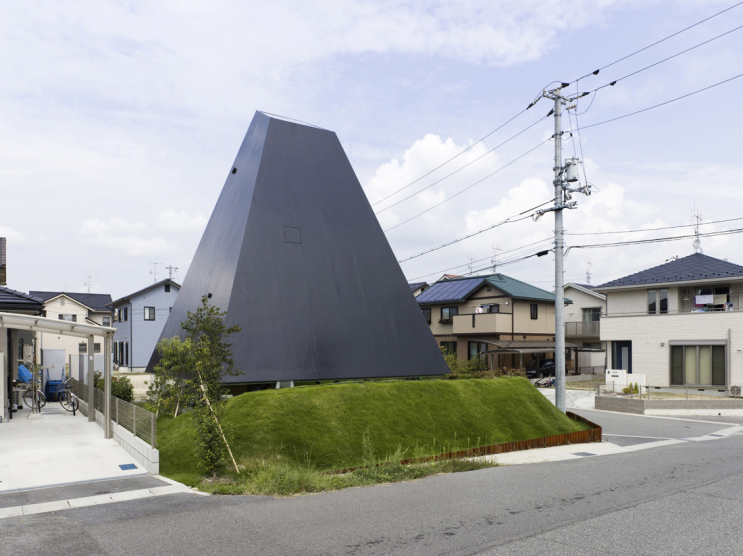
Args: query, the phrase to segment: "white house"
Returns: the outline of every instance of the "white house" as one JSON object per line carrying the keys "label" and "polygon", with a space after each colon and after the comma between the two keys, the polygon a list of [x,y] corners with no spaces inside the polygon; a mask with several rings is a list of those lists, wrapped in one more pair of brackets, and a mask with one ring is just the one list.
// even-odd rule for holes
{"label": "white house", "polygon": [[564,314],[565,320],[565,336],[566,342],[580,345],[584,348],[605,351],[581,351],[577,353],[577,361],[568,362],[568,366],[580,374],[598,373],[603,374],[606,367],[606,342],[600,341],[600,317],[606,313],[606,296],[593,290],[596,287],[586,284],[569,283],[564,286],[564,295],[571,300],[572,304],[566,305]]}
{"label": "white house", "polygon": [[646,374],[646,385],[663,387],[692,386],[698,389],[723,390],[743,385],[743,267],[732,263],[701,254],[694,254],[598,286],[595,291],[606,295],[606,312],[600,319],[600,340],[607,343],[611,368]]}
{"label": "white house", "polygon": [[[111,302],[111,296],[107,294],[96,294],[64,292],[30,291],[29,295],[41,301],[44,307],[42,315],[49,318],[90,325],[111,326],[111,312],[105,305]],[[39,331],[36,340],[36,351],[37,361],[46,365],[54,365],[55,369],[49,373],[59,378],[65,365],[69,365],[73,376],[80,377],[80,361],[85,372],[85,361],[87,361],[88,343],[83,339],[72,336]],[[103,345],[104,339],[102,335],[94,338],[94,358],[96,370],[103,370]]]}

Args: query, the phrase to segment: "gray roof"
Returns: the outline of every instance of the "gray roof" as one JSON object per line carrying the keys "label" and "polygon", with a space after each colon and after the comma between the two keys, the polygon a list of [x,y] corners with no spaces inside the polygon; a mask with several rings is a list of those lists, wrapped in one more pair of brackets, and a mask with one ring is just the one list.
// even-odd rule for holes
{"label": "gray roof", "polygon": [[693,254],[686,257],[679,259],[633,274],[606,283],[594,288],[599,290],[603,288],[665,283],[670,282],[680,282],[702,280],[715,280],[724,278],[743,277],[743,267],[735,264],[702,254]]}
{"label": "gray roof", "polygon": [[411,291],[414,291],[422,287],[427,286],[427,282],[417,282],[413,283],[409,283],[409,284]]}
{"label": "gray roof", "polygon": [[27,294],[6,287],[0,286],[0,309],[36,310],[41,311],[43,307],[41,301]]}
{"label": "gray roof", "polygon": [[35,298],[45,302],[60,295],[64,295],[98,312],[108,312],[106,305],[111,302],[111,294],[105,294],[80,293],[66,292],[35,291],[30,291],[29,294]]}
{"label": "gray roof", "polygon": [[181,285],[171,279],[165,279],[154,283],[148,286],[133,293],[118,299],[114,301],[109,300],[107,307],[114,307],[119,304],[124,302],[128,302],[132,298],[136,296],[151,290],[162,285],[168,284],[174,286],[180,290]]}
{"label": "gray roof", "polygon": [[[450,279],[435,283],[416,298],[419,304],[432,304],[448,302],[460,302],[465,300],[483,285],[487,283],[497,288],[513,298],[520,299],[537,300],[554,302],[555,298],[554,294],[503,274],[498,273],[493,275]],[[570,299],[565,301],[570,303]]]}

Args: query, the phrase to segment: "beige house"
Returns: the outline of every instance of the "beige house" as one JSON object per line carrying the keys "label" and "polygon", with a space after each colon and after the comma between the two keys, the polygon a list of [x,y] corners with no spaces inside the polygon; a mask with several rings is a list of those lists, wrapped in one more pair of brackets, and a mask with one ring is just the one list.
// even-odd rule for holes
{"label": "beige house", "polygon": [[610,368],[646,374],[646,385],[653,387],[692,387],[723,392],[743,385],[743,267],[732,263],[701,254],[695,254],[598,286],[595,290],[606,295],[606,313],[600,319],[600,339],[607,344]]}
{"label": "beige house", "polygon": [[[416,298],[438,344],[448,353],[455,353],[460,361],[479,357],[482,352],[500,349],[507,351],[505,341],[518,341],[519,348],[528,353],[529,344],[524,342],[534,342],[534,349],[544,348],[545,341],[554,345],[555,315],[553,294],[502,274],[461,278],[450,278],[436,282],[420,294]],[[519,367],[520,356],[512,351],[496,355],[494,364],[499,367]],[[520,360],[526,364],[534,354],[533,350]]]}
{"label": "beige house", "polygon": [[580,351],[575,358],[569,349],[566,355],[566,367],[568,371],[574,370],[579,374],[604,373],[606,366],[606,343],[600,340],[600,317],[606,313],[606,296],[595,291],[593,286],[585,284],[567,283],[564,288],[564,295],[573,302],[565,308],[565,336],[566,342],[579,345],[586,349],[592,349],[598,351]]}
{"label": "beige house", "polygon": [[[92,325],[111,327],[111,311],[105,305],[111,302],[111,296],[107,294],[96,294],[61,292],[32,291],[28,294],[44,303],[43,316],[49,318]],[[39,331],[36,340],[36,356],[38,361],[45,365],[51,364],[55,365],[54,375],[57,369],[61,370],[65,365],[69,365],[74,377],[78,377],[80,373],[80,361],[87,361],[88,341],[72,336]],[[103,336],[95,336],[94,343],[95,369],[103,370]]]}

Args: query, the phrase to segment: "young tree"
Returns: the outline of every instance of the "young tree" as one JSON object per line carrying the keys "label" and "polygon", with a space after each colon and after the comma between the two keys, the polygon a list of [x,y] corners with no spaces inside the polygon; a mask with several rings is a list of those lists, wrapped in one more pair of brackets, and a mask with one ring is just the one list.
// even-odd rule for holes
{"label": "young tree", "polygon": [[239,475],[239,470],[229,445],[229,433],[223,426],[226,388],[223,383],[224,377],[242,374],[234,366],[231,344],[227,343],[228,337],[240,331],[239,324],[228,328],[224,323],[225,312],[210,304],[207,296],[203,296],[201,306],[193,313],[189,311],[186,319],[181,326],[186,332],[186,339],[182,341],[178,338],[163,340],[158,346],[161,356],[161,360],[155,371],[162,376],[158,379],[163,386],[166,401],[172,405],[174,399],[176,408],[187,401],[194,404],[194,419],[200,439],[200,466],[206,472],[216,473],[219,466],[223,464],[226,451]]}

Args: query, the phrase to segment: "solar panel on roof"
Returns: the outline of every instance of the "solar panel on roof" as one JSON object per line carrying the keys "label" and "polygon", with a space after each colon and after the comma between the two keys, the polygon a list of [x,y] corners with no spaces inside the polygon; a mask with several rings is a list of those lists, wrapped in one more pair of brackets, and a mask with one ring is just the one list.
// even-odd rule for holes
{"label": "solar panel on roof", "polygon": [[470,293],[476,288],[484,283],[485,278],[477,278],[469,280],[456,280],[440,282],[436,283],[416,298],[419,303],[431,303],[451,301],[458,301]]}

